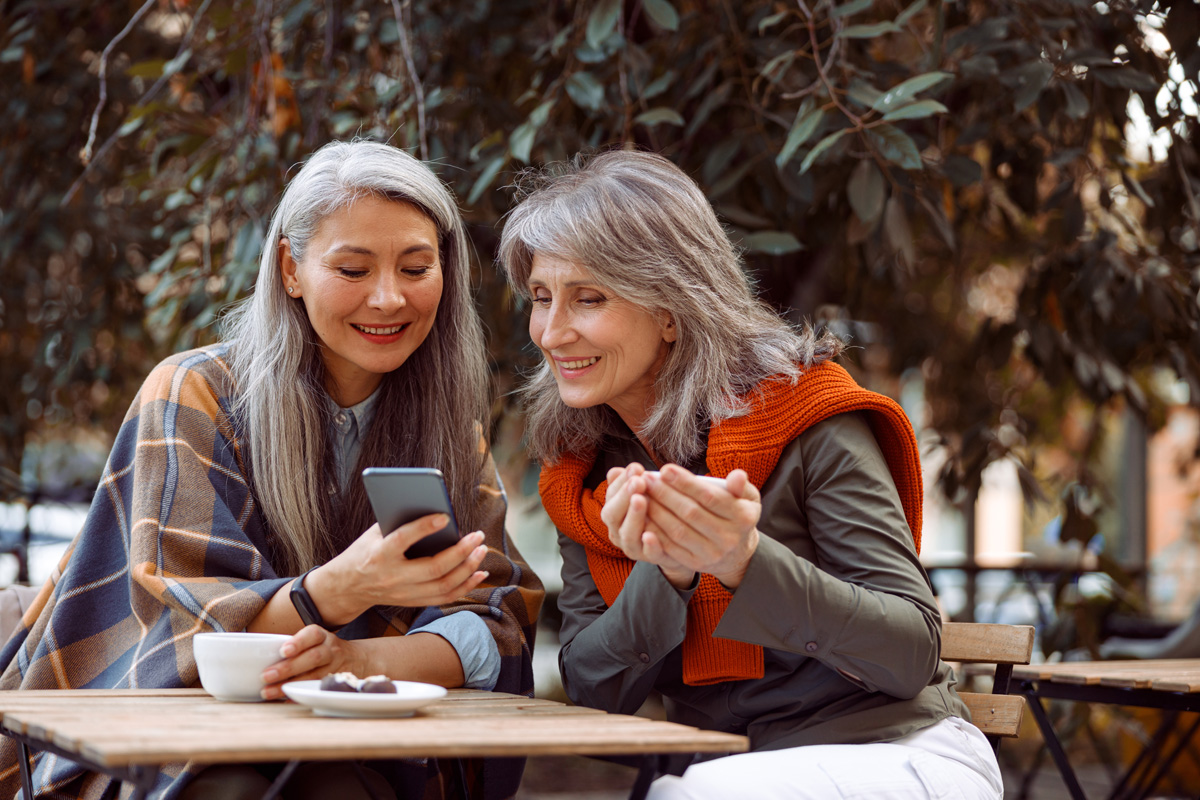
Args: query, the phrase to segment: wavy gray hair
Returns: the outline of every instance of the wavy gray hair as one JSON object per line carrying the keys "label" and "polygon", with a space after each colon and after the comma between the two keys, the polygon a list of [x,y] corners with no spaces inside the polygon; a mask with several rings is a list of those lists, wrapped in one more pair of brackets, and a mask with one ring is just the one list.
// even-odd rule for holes
{"label": "wavy gray hair", "polygon": [[[756,297],[736,251],[702,191],[682,170],[660,155],[636,151],[614,150],[525,174],[519,182],[520,202],[508,215],[499,247],[499,262],[513,290],[529,300],[529,278],[535,253],[568,260],[583,266],[607,289],[651,312],[669,312],[679,332],[655,382],[655,404],[638,437],[656,453],[671,461],[685,463],[702,453],[709,425],[748,411],[747,394],[768,376],[783,375],[796,379],[804,369],[840,354],[844,344],[830,333],[818,336],[809,326],[796,330]],[[530,454],[551,464],[564,452],[585,453],[595,449],[604,435],[614,430],[616,418],[605,406],[574,409],[562,403],[549,364],[541,364],[523,389]]]}
{"label": "wavy gray hair", "polygon": [[[254,293],[223,318],[222,337],[231,344],[230,362],[240,395],[234,410],[248,435],[254,493],[276,542],[276,567],[292,575],[328,560],[374,522],[359,473],[364,466],[428,466],[443,471],[459,523],[467,530],[474,529],[475,490],[482,461],[479,426],[488,420],[488,377],[482,329],[472,300],[467,242],[458,208],[449,190],[427,166],[399,148],[368,141],[328,143],[311,156],[285,190],[266,235]],[[280,272],[278,244],[286,236],[296,261],[303,260],[309,242],[327,216],[369,195],[415,205],[435,223],[444,285],[434,324],[426,339],[400,368],[384,376],[370,429],[364,433],[356,476],[339,501],[325,487],[336,484],[325,373],[316,336],[301,300],[288,298]]]}

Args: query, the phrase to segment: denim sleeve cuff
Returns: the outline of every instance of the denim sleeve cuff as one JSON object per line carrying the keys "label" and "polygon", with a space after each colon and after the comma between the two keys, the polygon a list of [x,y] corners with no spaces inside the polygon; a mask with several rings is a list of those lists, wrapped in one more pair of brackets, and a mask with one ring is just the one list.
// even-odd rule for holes
{"label": "denim sleeve cuff", "polygon": [[457,612],[436,619],[423,626],[411,629],[408,633],[433,633],[442,637],[456,650],[461,662],[464,675],[464,687],[489,691],[495,688],[500,672],[500,657],[495,640],[486,624],[479,616],[470,612]]}

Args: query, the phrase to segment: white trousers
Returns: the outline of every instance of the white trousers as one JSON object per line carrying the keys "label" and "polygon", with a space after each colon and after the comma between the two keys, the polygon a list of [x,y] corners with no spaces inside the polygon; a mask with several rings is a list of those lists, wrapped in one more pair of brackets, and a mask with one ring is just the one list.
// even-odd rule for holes
{"label": "white trousers", "polygon": [[1003,797],[1003,783],[994,752],[982,732],[961,718],[951,717],[893,742],[849,745],[815,745],[734,755],[692,765],[682,777],[664,776],[653,782],[647,800],[729,800],[733,798],[753,798],[757,800],[936,800],[997,800]]}

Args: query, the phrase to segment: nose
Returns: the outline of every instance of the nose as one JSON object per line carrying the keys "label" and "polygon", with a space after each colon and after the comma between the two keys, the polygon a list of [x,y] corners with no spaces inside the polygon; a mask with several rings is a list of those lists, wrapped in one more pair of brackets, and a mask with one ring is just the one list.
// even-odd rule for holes
{"label": "nose", "polygon": [[531,336],[542,350],[552,350],[577,340],[578,335],[573,326],[568,312],[560,305],[553,302],[548,308],[541,309],[531,316]]}
{"label": "nose", "polygon": [[401,280],[399,276],[388,270],[382,270],[377,275],[368,294],[367,303],[369,307],[387,313],[391,313],[397,311],[406,305],[406,301]]}

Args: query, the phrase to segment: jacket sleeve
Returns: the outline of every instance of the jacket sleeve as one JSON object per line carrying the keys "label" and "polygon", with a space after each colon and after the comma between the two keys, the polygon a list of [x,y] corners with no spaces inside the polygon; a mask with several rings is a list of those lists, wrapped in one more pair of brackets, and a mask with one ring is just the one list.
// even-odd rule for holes
{"label": "jacket sleeve", "polygon": [[507,498],[490,453],[481,441],[484,450],[477,499],[482,513],[478,517],[488,551],[480,567],[490,574],[484,582],[465,596],[442,606],[422,609],[411,624],[412,628],[423,627],[440,618],[457,613],[474,613],[482,619],[495,642],[500,662],[499,675],[493,687],[497,691],[533,696],[534,691],[532,661],[536,622],[545,594],[541,581],[524,560],[505,528]]}
{"label": "jacket sleeve", "polygon": [[560,634],[559,668],[566,691],[572,702],[613,712],[633,714],[650,694],[667,656],[683,642],[686,629],[686,606],[695,588],[676,590],[653,563],[636,563],[611,609],[606,605],[588,569],[584,547],[559,532],[559,544],[563,560],[562,575],[563,587],[558,603],[563,618]]}
{"label": "jacket sleeve", "polygon": [[896,489],[878,445],[863,414],[841,414],[810,428],[788,447],[764,489],[764,499],[772,497],[770,518],[759,521],[763,535],[742,581],[714,634],[719,636],[816,658],[864,689],[903,698],[915,697],[928,683],[937,667],[940,647],[940,617],[929,581],[920,565]]}

